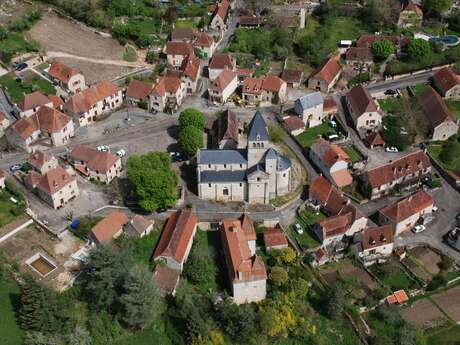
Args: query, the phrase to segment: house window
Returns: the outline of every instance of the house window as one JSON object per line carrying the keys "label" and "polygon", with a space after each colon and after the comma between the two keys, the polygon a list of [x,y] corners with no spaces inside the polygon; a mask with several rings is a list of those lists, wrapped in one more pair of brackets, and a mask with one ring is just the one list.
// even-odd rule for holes
{"label": "house window", "polygon": [[211,168],[211,164],[208,164],[208,168]]}
{"label": "house window", "polygon": [[227,164],[224,164],[224,168],[227,168]]}
{"label": "house window", "polygon": [[211,188],[211,184],[208,184],[208,187]]}
{"label": "house window", "polygon": [[242,187],[242,183],[240,183],[239,186]]}
{"label": "house window", "polygon": [[242,166],[244,165],[240,164],[240,168],[244,167]]}
{"label": "house window", "polygon": [[374,249],[369,251],[370,255],[372,255],[376,254],[376,250]]}
{"label": "house window", "polygon": [[257,181],[259,182],[260,181],[260,177],[257,177]]}
{"label": "house window", "polygon": [[223,190],[223,194],[224,196],[228,196],[229,195],[229,191],[228,188],[225,187]]}

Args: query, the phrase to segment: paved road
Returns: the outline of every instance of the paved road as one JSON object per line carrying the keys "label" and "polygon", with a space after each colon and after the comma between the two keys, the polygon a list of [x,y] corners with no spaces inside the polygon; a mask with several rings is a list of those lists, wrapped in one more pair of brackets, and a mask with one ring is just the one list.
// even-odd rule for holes
{"label": "paved road", "polygon": [[404,88],[409,86],[414,85],[425,83],[430,80],[430,78],[434,75],[435,71],[430,71],[422,73],[402,78],[395,80],[388,80],[374,83],[367,86],[367,88],[371,94],[383,92],[389,89],[393,89]]}

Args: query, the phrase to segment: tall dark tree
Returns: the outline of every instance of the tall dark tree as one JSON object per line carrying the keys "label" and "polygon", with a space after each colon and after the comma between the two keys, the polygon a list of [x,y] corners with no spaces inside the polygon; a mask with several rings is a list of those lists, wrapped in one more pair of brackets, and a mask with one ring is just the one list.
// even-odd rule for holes
{"label": "tall dark tree", "polygon": [[218,309],[218,318],[222,327],[225,331],[233,340],[243,344],[246,343],[253,333],[257,326],[256,322],[257,314],[252,304],[244,304],[239,306],[227,300],[219,304]]}
{"label": "tall dark tree", "polygon": [[345,303],[345,292],[344,288],[340,284],[336,284],[332,289],[329,294],[326,307],[326,311],[328,316],[332,319],[337,319],[341,316],[344,309]]}

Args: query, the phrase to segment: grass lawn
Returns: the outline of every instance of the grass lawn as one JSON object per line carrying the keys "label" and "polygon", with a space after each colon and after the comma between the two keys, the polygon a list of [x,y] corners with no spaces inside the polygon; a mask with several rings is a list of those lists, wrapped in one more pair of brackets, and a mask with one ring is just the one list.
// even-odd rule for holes
{"label": "grass lawn", "polygon": [[315,338],[320,339],[319,344],[352,345],[360,344],[360,342],[352,327],[344,320],[332,320],[318,313],[317,313],[313,319],[313,323],[317,329]]}
{"label": "grass lawn", "polygon": [[141,238],[137,238],[133,237],[123,236],[122,241],[130,242],[133,247],[133,256],[136,261],[149,267],[151,267],[153,263],[151,259],[154,250],[156,246],[161,234],[161,230],[155,227],[150,234]]}
{"label": "grass lawn", "polygon": [[384,264],[375,265],[371,266],[371,270],[383,283],[386,286],[392,291],[396,291],[402,289],[408,290],[417,286],[417,284],[406,275],[403,269],[400,264],[394,261],[390,261]]}
{"label": "grass lawn", "polygon": [[101,219],[102,221],[102,217],[98,216],[91,217],[87,216],[89,217],[84,217],[78,220],[81,222],[77,225],[75,229],[70,228],[70,231],[76,236],[83,240],[87,239],[91,231],[92,227],[94,227]]}
{"label": "grass lawn", "polygon": [[183,28],[197,28],[198,23],[196,21],[192,20],[177,20],[175,24],[176,27]]}
{"label": "grass lawn", "polygon": [[15,216],[12,212],[14,206],[15,206],[10,200],[11,194],[5,190],[0,190],[0,228],[10,223],[18,217],[19,216]]}
{"label": "grass lawn", "polygon": [[48,95],[52,95],[56,94],[56,91],[52,84],[46,80],[37,76],[37,78],[31,80],[23,83],[17,81],[10,75],[8,74],[0,77],[0,86],[6,88],[11,99],[16,103],[20,101],[24,96],[26,94],[32,92],[36,90],[40,91]]}
{"label": "grass lawn", "polygon": [[429,86],[426,84],[418,84],[411,87],[413,91],[415,96],[417,96],[421,94],[421,93],[425,91],[425,89]]}
{"label": "grass lawn", "polygon": [[388,97],[390,98],[382,99],[378,101],[381,108],[385,113],[397,114],[403,111],[403,106],[400,98],[394,97]]}
{"label": "grass lawn", "polygon": [[161,25],[161,21],[150,19],[137,19],[133,20],[129,20],[127,24],[127,25],[140,35],[149,35],[159,33]]}
{"label": "grass lawn", "polygon": [[117,341],[114,342],[114,345],[141,345],[162,344],[167,345],[172,344],[171,339],[167,336],[166,326],[160,317],[160,320],[150,327],[144,330]]}
{"label": "grass lawn", "polygon": [[328,17],[324,26],[321,30],[327,31],[327,38],[324,44],[326,46],[332,51],[334,51],[337,49],[337,45],[340,40],[353,40],[358,38],[362,35],[360,34],[367,33],[361,21],[350,17],[330,17],[329,19]]}
{"label": "grass lawn", "polygon": [[[318,221],[326,218],[326,215],[321,212],[320,211],[317,215],[315,211],[306,210],[302,210],[296,219],[294,223],[288,229],[291,236],[297,240],[297,241],[304,249],[317,247],[321,244],[316,238],[311,229],[311,226]],[[293,225],[297,223],[300,224],[303,230],[303,234],[298,234],[295,230]]]}
{"label": "grass lawn", "polygon": [[454,345],[460,343],[460,325],[455,325],[448,328],[444,327],[440,329],[434,330],[427,332],[428,340],[426,345]]}
{"label": "grass lawn", "polygon": [[37,42],[28,42],[21,33],[14,33],[10,32],[6,39],[0,41],[0,51],[18,53],[22,53],[30,51],[38,51],[38,47],[39,47]]}
{"label": "grass lawn", "polygon": [[446,163],[441,160],[439,156],[440,156],[444,143],[434,143],[429,145],[428,146],[428,152],[445,170],[454,171],[460,171],[460,157],[457,157],[454,161],[450,163]]}
{"label": "grass lawn", "polygon": [[300,144],[305,148],[306,148],[310,147],[315,140],[320,136],[325,135],[330,133],[334,133],[333,129],[330,127],[328,123],[322,123],[324,124],[307,129],[301,134],[296,137]]}
{"label": "grass lawn", "polygon": [[347,146],[349,147],[345,147],[344,150],[348,155],[350,158],[352,163],[354,163],[363,160],[364,158],[358,150],[353,146]]}
{"label": "grass lawn", "polygon": [[446,100],[446,104],[449,109],[456,118],[460,120],[460,101]]}
{"label": "grass lawn", "polygon": [[4,280],[0,281],[0,321],[0,333],[2,336],[2,345],[18,345],[22,344],[23,332],[18,325],[15,318],[15,310],[18,306],[19,302],[19,288],[15,282],[7,278]]}

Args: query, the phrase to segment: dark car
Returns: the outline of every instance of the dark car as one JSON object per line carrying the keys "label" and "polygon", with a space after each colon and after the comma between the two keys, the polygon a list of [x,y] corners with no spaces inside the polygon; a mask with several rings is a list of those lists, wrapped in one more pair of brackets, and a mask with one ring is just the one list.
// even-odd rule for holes
{"label": "dark car", "polygon": [[21,71],[28,67],[28,64],[26,63],[20,63],[16,68],[17,71]]}
{"label": "dark car", "polygon": [[387,95],[396,95],[397,93],[398,92],[392,89],[389,89],[385,91],[384,94]]}

